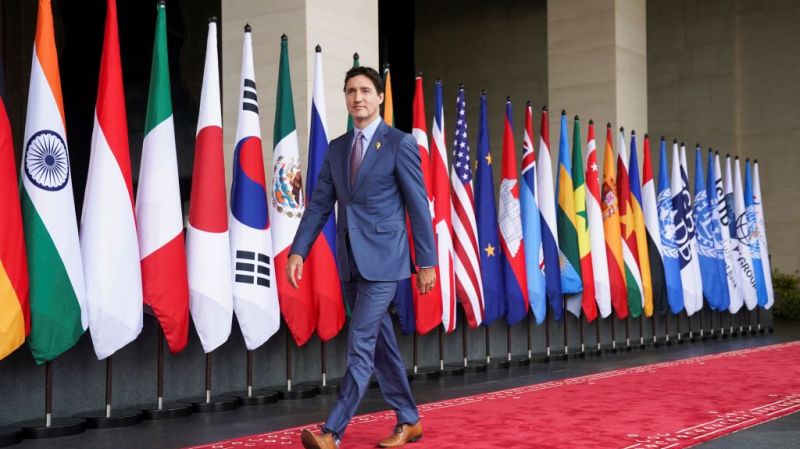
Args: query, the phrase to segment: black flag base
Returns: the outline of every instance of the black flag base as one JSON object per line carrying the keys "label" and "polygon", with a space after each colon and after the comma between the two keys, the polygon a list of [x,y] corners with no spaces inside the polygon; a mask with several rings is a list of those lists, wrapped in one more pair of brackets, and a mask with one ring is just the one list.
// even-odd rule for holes
{"label": "black flag base", "polygon": [[227,396],[217,395],[219,396],[201,397],[194,397],[183,399],[180,402],[186,403],[190,405],[192,412],[197,413],[212,413],[233,410],[239,406],[239,399],[235,396]]}
{"label": "black flag base", "polygon": [[484,359],[476,359],[474,360],[468,360],[466,365],[464,368],[465,373],[470,373],[487,372],[488,366]]}
{"label": "black flag base", "polygon": [[606,354],[617,354],[619,351],[619,345],[614,343],[609,343],[602,346],[602,352]]}
{"label": "black flag base", "polygon": [[[73,418],[51,418],[50,426],[47,426],[45,418],[41,418],[15,423],[14,426],[22,429],[21,437],[29,439],[40,439],[67,436],[83,433],[87,427],[85,419]],[[2,445],[1,438],[0,440],[0,447]]]}
{"label": "black flag base", "polygon": [[22,439],[22,429],[14,427],[0,427],[0,447],[10,446],[19,443]]}
{"label": "black flag base", "polygon": [[278,391],[281,400],[292,400],[305,399],[315,397],[319,392],[319,388],[312,386],[307,386],[297,385],[290,388],[269,388]]}
{"label": "black flag base", "polygon": [[487,364],[489,370],[496,370],[509,369],[511,365],[510,361],[505,357],[498,357],[490,360]]}
{"label": "black flag base", "polygon": [[92,429],[98,429],[124,427],[136,425],[142,422],[143,418],[143,414],[140,410],[122,409],[112,410],[108,413],[104,410],[96,410],[75,415],[75,418],[83,418],[86,422],[86,427]]}
{"label": "black flag base", "polygon": [[323,395],[338,394],[341,380],[339,377],[335,379],[327,379],[324,386],[321,381],[304,382],[298,386],[305,387],[313,387],[318,389],[318,394]]}
{"label": "black flag base", "polygon": [[238,404],[240,406],[258,406],[270,404],[277,402],[280,398],[280,394],[276,391],[272,389],[260,389],[258,390],[253,390],[252,392],[242,391],[225,394],[225,396],[232,396],[237,398]]}
{"label": "black flag base", "polygon": [[418,367],[415,369],[413,368],[407,371],[409,380],[411,381],[415,381],[433,379],[438,379],[441,375],[441,371],[439,370],[439,366],[433,366],[429,367]]}
{"label": "black flag base", "polygon": [[510,359],[511,366],[521,367],[525,367],[530,365],[531,364],[533,360],[526,355],[521,355],[519,356],[512,356],[511,361]]}
{"label": "black flag base", "polygon": [[157,420],[181,418],[188,416],[192,413],[192,404],[169,402],[167,403],[163,403],[161,407],[156,404],[147,404],[135,407],[133,408],[140,410],[143,414],[143,419],[148,420]]}
{"label": "black flag base", "polygon": [[444,364],[443,368],[440,371],[442,377],[463,376],[465,372],[464,366],[460,364]]}

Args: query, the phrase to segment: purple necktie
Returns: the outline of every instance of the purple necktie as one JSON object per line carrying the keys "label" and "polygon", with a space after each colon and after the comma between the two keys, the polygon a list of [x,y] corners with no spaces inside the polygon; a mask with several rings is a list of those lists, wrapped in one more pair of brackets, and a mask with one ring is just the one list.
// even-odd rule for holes
{"label": "purple necktie", "polygon": [[357,173],[363,159],[363,141],[362,143],[363,134],[359,131],[358,131],[355,138],[350,157],[350,186],[351,190],[354,187]]}

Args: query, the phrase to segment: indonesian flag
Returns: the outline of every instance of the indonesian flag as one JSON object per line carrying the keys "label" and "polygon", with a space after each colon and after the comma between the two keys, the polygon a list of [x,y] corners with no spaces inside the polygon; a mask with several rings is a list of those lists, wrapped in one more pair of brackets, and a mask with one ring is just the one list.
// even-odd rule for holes
{"label": "indonesian flag", "polygon": [[118,36],[116,0],[108,0],[105,34],[89,166],[81,223],[81,249],[86,279],[86,291],[90,331],[98,359],[104,359],[137,338],[142,328],[143,299],[141,270],[133,200],[132,182],[124,95]]}
{"label": "indonesian flag", "polygon": [[626,281],[624,276],[625,270],[622,252],[622,241],[620,229],[620,222],[619,205],[617,197],[617,188],[612,141],[612,132],[610,122],[607,127],[606,142],[604,152],[602,195],[602,210],[604,234],[606,244],[611,296],[611,303],[618,319],[625,319],[628,315]]}
{"label": "indonesian flag", "polygon": [[[3,270],[23,296],[19,297],[27,308],[26,289],[30,288],[30,329],[28,344],[37,363],[41,364],[53,359],[76,344],[88,325],[83,269],[73,196],[72,179],[64,120],[64,112],[50,0],[39,1],[38,21],[32,63],[27,113],[20,174],[22,190],[20,195],[24,240],[11,229],[9,234],[1,234],[2,245],[19,245],[20,250],[26,247],[29,279],[25,279],[24,257],[15,261],[2,256]],[[22,316],[13,314],[23,303],[18,301],[8,314],[3,311],[1,320],[20,325]],[[1,194],[17,197],[18,190],[16,183]],[[12,205],[12,210],[3,209],[3,216],[13,220],[15,213]],[[8,143],[13,159],[13,146],[9,129],[7,135]],[[25,310],[25,328],[16,332],[24,332],[28,327],[28,314]],[[7,283],[4,289],[0,273],[0,291],[11,288]],[[13,344],[8,335],[1,344]],[[12,166],[9,174],[16,179]],[[8,126],[7,118],[3,125]]]}
{"label": "indonesian flag", "polygon": [[506,109],[503,141],[502,164],[498,211],[498,222],[500,230],[500,239],[502,246],[503,273],[507,304],[506,311],[506,320],[509,326],[515,324],[526,317],[529,309],[529,300],[525,267],[525,256],[520,203],[520,187],[516,172],[517,168],[516,150],[513,138],[512,105],[509,97],[506,102]]}
{"label": "indonesian flag", "polygon": [[166,15],[164,2],[157,5],[157,16],[147,113],[138,188],[136,200],[136,211],[141,262],[144,300],[152,309],[162,326],[170,351],[174,353],[181,351],[187,345],[189,313],[188,302],[189,298],[182,216],[170,88],[166,33]]}
{"label": "indonesian flag", "polygon": [[455,284],[456,294],[464,310],[467,323],[473,329],[482,323],[484,314],[484,296],[480,266],[480,253],[478,249],[478,239],[473,190],[470,151],[467,135],[466,109],[463,84],[459,89],[457,101],[456,127],[453,148],[453,164],[451,172],[452,200],[452,219],[454,235],[455,270]]}
{"label": "indonesian flag", "polygon": [[0,98],[0,212],[0,233],[3,237],[0,241],[0,361],[22,345],[30,331],[29,280],[21,211],[19,197],[11,129],[2,98]]}
{"label": "indonesian flag", "polygon": [[[425,123],[424,93],[422,75],[417,75],[413,107],[412,134],[416,140],[420,154],[421,162],[421,167],[431,211],[431,216],[435,217],[433,190],[433,174],[431,166],[431,159],[428,147],[427,129]],[[412,274],[411,281],[415,311],[416,330],[420,334],[425,334],[440,324],[443,310],[441,295],[441,282],[437,282],[434,287],[423,298],[419,293],[416,287],[416,276]],[[409,228],[409,242],[413,252],[413,240]]]}
{"label": "indonesian flag", "polygon": [[758,160],[754,160],[753,199],[755,206],[756,219],[759,247],[765,280],[765,285],[767,293],[767,301],[764,307],[767,309],[771,308],[774,303],[774,294],[771,271],[771,263],[769,257],[768,245],[765,226],[765,218],[763,208],[763,198],[761,192]]}
{"label": "indonesian flag", "polygon": [[585,180],[588,194],[586,198],[586,209],[589,232],[595,295],[600,317],[605,318],[611,314],[611,293],[609,279],[609,271],[601,205],[599,178],[599,170],[597,156],[595,134],[593,121],[590,119],[587,140],[586,176]]}
{"label": "indonesian flag", "polygon": [[259,111],[253,62],[251,28],[246,24],[244,34],[240,92],[238,104],[239,111],[234,154],[229,223],[233,274],[234,309],[248,350],[255,350],[278,331],[280,323],[280,311],[278,302],[276,275],[273,264],[273,249],[270,226],[260,129]]}
{"label": "indonesian flag", "polygon": [[[311,249],[305,262],[309,272],[313,273],[313,292],[317,317],[317,334],[322,341],[328,341],[338,334],[345,322],[345,309],[342,294],[342,287],[335,261],[336,247],[336,239],[335,216],[331,214]],[[328,148],[327,126],[321,48],[317,46],[315,57],[315,70],[311,109],[311,118],[309,130],[308,171],[306,188],[307,200],[311,200]]]}
{"label": "indonesian flag", "polygon": [[281,38],[281,46],[274,130],[273,169],[271,194],[269,199],[272,239],[275,256],[275,269],[281,311],[298,347],[304,345],[313,334],[316,326],[317,316],[312,293],[312,278],[299,283],[299,288],[292,287],[285,275],[290,249],[302,216],[305,210],[305,194],[298,148],[298,139],[296,130],[288,52],[288,38],[284,34]]}
{"label": "indonesian flag", "polygon": [[577,236],[580,259],[580,271],[583,285],[582,302],[582,309],[589,323],[597,317],[597,309],[593,263],[591,255],[590,230],[588,225],[587,202],[587,190],[584,175],[581,141],[580,123],[576,115],[574,123],[572,157],[572,177],[574,192],[575,226]]}
{"label": "indonesian flag", "polygon": [[435,90],[435,106],[432,127],[431,172],[432,170],[434,204],[433,227],[436,235],[437,253],[439,264],[436,268],[437,274],[437,283],[441,291],[442,311],[442,323],[446,332],[452,332],[456,325],[454,255],[452,232],[452,217],[447,154],[444,139],[444,127],[442,89],[441,80],[437,80]]}
{"label": "indonesian flag", "polygon": [[224,165],[222,122],[217,47],[217,22],[211,21],[208,26],[207,46],[196,138],[192,189],[189,208],[189,223],[186,235],[186,244],[189,292],[189,305],[192,318],[205,353],[212,351],[228,340],[231,331],[233,308],[230,250]]}
{"label": "indonesian flag", "polygon": [[620,128],[618,141],[617,180],[617,193],[619,202],[620,229],[622,241],[622,253],[624,264],[629,312],[634,319],[641,314],[644,303],[642,280],[639,265],[639,259],[635,228],[635,221],[632,203],[631,186],[628,170],[628,159],[626,145],[624,137],[624,129]]}

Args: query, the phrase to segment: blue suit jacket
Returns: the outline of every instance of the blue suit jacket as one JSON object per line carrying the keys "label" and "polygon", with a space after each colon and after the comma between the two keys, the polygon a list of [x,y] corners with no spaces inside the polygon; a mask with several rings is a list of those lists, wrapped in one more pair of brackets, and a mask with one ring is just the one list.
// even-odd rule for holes
{"label": "blue suit jacket", "polygon": [[414,241],[416,266],[435,266],[437,262],[431,215],[421,169],[419,150],[413,137],[381,122],[369,143],[352,191],[350,187],[349,161],[353,136],[352,130],[332,141],[321,168],[317,184],[298,228],[291,250],[305,259],[334,206],[338,202],[336,249],[337,266],[344,279],[350,271],[346,240],[349,239],[356,264],[363,278],[373,281],[395,281],[409,277],[415,263],[411,260],[404,213],[408,210]]}

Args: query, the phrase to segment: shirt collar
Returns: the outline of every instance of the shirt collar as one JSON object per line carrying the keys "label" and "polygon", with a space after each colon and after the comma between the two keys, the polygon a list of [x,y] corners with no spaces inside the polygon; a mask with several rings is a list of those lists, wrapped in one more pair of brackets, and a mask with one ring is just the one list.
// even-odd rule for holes
{"label": "shirt collar", "polygon": [[357,128],[359,127],[354,127],[354,137],[360,131],[363,135],[367,142],[370,142],[382,119],[379,114],[374,120],[363,129]]}

